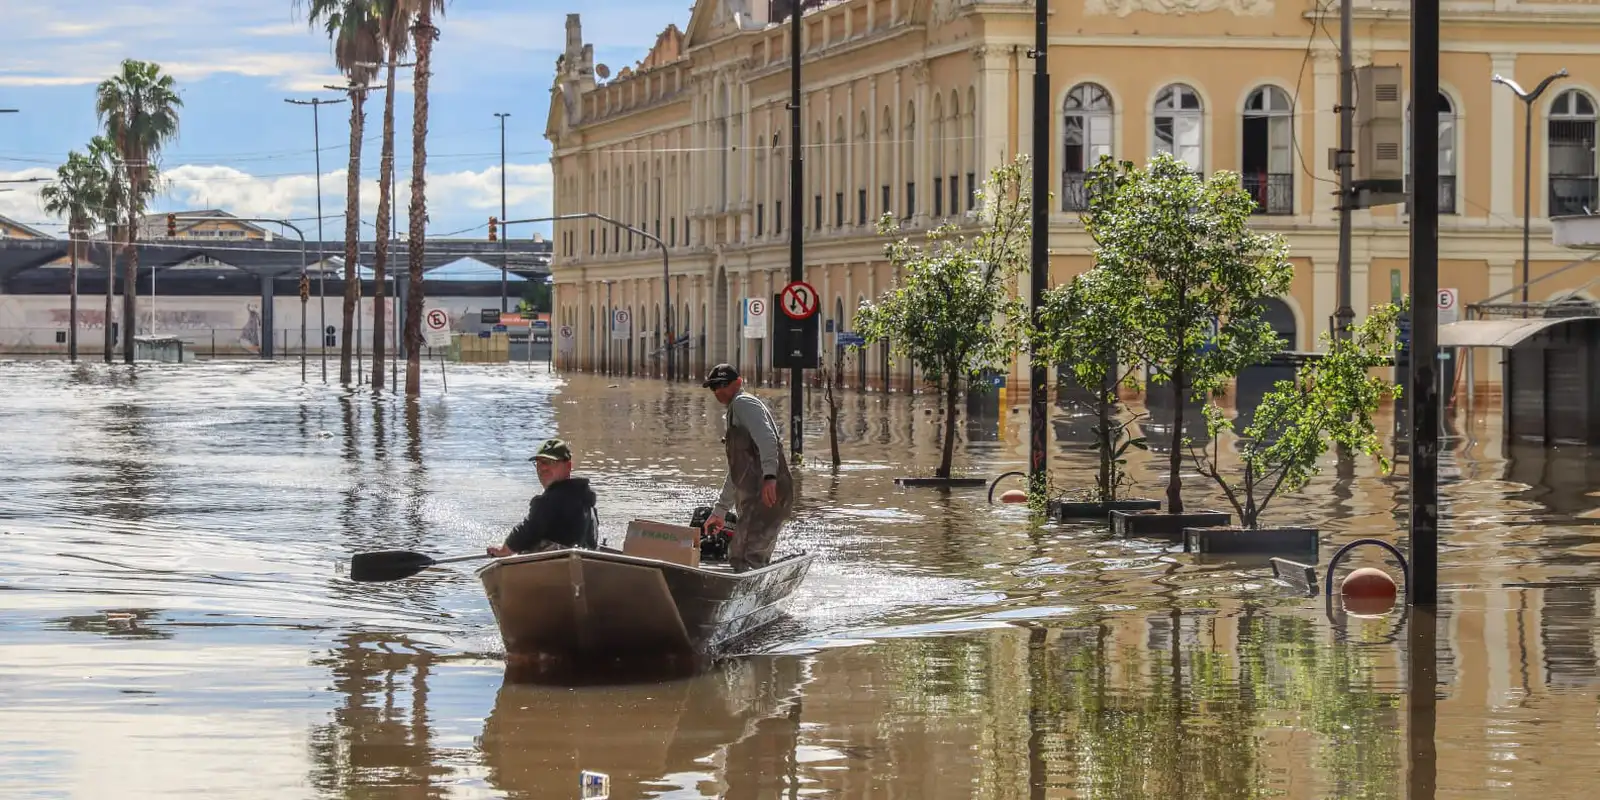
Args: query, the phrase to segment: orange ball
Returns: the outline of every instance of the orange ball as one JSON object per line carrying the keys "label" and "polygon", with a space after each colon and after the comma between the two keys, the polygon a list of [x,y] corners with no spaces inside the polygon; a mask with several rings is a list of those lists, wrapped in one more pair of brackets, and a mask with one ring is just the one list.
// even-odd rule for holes
{"label": "orange ball", "polygon": [[1380,615],[1388,612],[1393,606],[1397,596],[1397,586],[1393,578],[1384,571],[1369,567],[1354,570],[1345,577],[1340,588],[1346,610],[1352,614],[1373,615]]}
{"label": "orange ball", "polygon": [[1009,504],[1022,504],[1027,502],[1027,493],[1023,490],[1014,489],[1003,492],[1001,496],[1001,502]]}

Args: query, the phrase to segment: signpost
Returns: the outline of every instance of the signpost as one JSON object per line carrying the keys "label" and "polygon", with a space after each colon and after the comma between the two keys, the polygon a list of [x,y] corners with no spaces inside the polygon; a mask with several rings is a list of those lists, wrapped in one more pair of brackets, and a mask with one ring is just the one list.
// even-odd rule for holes
{"label": "signpost", "polygon": [[781,293],[782,309],[786,316],[798,321],[806,320],[817,312],[819,305],[819,296],[814,287],[803,281],[794,281],[784,287]]}
{"label": "signpost", "polygon": [[426,345],[431,348],[448,347],[450,343],[449,316],[447,312],[439,308],[431,308],[426,311],[424,315]]}
{"label": "signpost", "polygon": [[629,340],[631,335],[631,312],[625,308],[613,309],[611,338],[614,340],[625,341]]}
{"label": "signpost", "polygon": [[1456,322],[1459,318],[1459,301],[1458,290],[1454,288],[1441,288],[1438,292],[1438,324],[1443,325]]}
{"label": "signpost", "polygon": [[758,340],[766,338],[768,323],[768,302],[763,298],[744,298],[743,303],[743,338]]}
{"label": "signpost", "polygon": [[570,355],[575,349],[575,337],[573,329],[570,325],[562,325],[559,329],[559,344],[560,352],[564,355]]}
{"label": "signpost", "polygon": [[480,322],[483,324],[495,324],[501,321],[502,312],[498,309],[485,308],[480,311]]}

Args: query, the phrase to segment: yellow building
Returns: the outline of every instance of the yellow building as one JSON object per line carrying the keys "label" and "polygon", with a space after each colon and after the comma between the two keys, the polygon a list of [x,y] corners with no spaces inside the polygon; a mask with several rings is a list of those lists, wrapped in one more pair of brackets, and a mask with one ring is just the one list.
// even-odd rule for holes
{"label": "yellow building", "polygon": [[[1142,163],[1156,152],[1173,152],[1203,171],[1236,170],[1261,204],[1259,228],[1286,235],[1297,269],[1293,290],[1269,314],[1295,350],[1315,349],[1337,306],[1337,177],[1328,154],[1338,143],[1338,4],[1306,0],[1088,0],[1055,4],[1051,22],[1052,283],[1088,268],[1090,247],[1079,220],[1084,168],[1104,153]],[[771,297],[788,279],[788,24],[772,24],[762,0],[699,0],[684,31],[668,25],[644,61],[614,73],[595,62],[576,14],[568,16],[566,53],[558,60],[549,124],[557,214],[599,213],[657,234],[669,249],[675,329],[691,336],[693,366],[733,359],[749,370],[757,357],[741,335],[740,298]],[[838,0],[804,13],[803,39],[806,277],[822,294],[824,318],[838,330],[850,330],[857,305],[889,288],[892,278],[872,223],[888,211],[914,231],[961,218],[987,171],[1032,148],[1032,5],[989,0]],[[1532,277],[1537,278],[1577,259],[1550,243],[1548,216],[1596,208],[1596,97],[1600,95],[1600,2],[1445,1],[1442,26],[1440,286],[1457,289],[1465,306],[1521,284],[1524,108],[1512,91],[1491,81],[1496,74],[1530,87],[1563,67],[1570,72],[1533,104]],[[597,221],[558,223],[554,268],[559,322],[574,331],[568,368],[596,368],[610,345],[612,363],[652,364],[662,323],[662,257],[653,245]],[[1407,282],[1408,218],[1403,204],[1355,212],[1352,281],[1358,315]],[[1407,5],[1393,0],[1354,0],[1355,65],[1398,65],[1409,82]],[[1600,277],[1600,269],[1585,265],[1533,285],[1530,300],[1550,300]],[[634,320],[626,342],[607,337],[608,308],[627,309]],[[881,352],[866,358],[869,384],[885,377]]]}
{"label": "yellow building", "polygon": [[35,239],[46,239],[53,238],[48,234],[11,218],[0,215],[0,239],[28,240]]}

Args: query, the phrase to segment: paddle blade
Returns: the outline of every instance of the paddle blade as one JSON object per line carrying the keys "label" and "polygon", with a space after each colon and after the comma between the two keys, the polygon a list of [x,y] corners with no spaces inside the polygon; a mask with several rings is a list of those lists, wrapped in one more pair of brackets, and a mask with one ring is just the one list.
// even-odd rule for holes
{"label": "paddle blade", "polygon": [[393,550],[362,553],[352,556],[350,575],[351,579],[358,582],[374,582],[394,580],[410,577],[435,564],[435,559],[421,553],[410,551]]}

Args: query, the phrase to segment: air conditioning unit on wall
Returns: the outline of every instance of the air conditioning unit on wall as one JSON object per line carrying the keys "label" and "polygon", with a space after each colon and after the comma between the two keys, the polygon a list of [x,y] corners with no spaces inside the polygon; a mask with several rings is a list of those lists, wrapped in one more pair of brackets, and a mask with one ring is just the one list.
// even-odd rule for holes
{"label": "air conditioning unit on wall", "polygon": [[1405,199],[1404,118],[1400,67],[1369,65],[1355,68],[1356,99],[1354,124],[1358,132],[1353,169],[1353,181],[1357,208],[1404,203]]}

